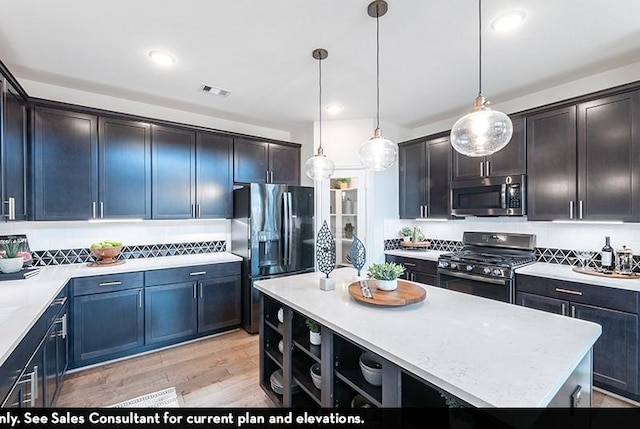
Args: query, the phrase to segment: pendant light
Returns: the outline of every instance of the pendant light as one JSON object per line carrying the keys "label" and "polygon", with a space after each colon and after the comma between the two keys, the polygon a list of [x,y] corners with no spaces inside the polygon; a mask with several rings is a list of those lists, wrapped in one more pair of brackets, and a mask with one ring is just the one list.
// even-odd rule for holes
{"label": "pendant light", "polygon": [[478,0],[479,8],[479,69],[478,73],[479,79],[479,90],[474,107],[471,112],[459,119],[454,125],[451,131],[450,138],[451,144],[456,151],[464,155],[472,157],[479,157],[493,154],[507,145],[513,133],[513,126],[510,118],[504,113],[490,109],[487,105],[489,103],[482,94],[482,0]]}
{"label": "pendant light", "polygon": [[380,130],[379,109],[380,90],[379,79],[379,17],[384,16],[388,10],[388,6],[386,2],[382,0],[376,0],[369,4],[367,9],[369,16],[376,18],[376,80],[377,84],[376,89],[377,93],[376,104],[376,127],[374,131],[374,136],[362,144],[359,151],[360,162],[366,168],[375,171],[380,171],[385,170],[393,165],[397,156],[398,148],[397,144],[383,137]]}
{"label": "pendant light", "polygon": [[308,177],[316,181],[327,180],[333,175],[335,168],[333,161],[332,161],[324,155],[322,147],[322,73],[321,64],[322,60],[326,59],[328,55],[328,51],[321,48],[313,50],[312,57],[318,60],[319,78],[319,100],[318,104],[319,112],[319,146],[315,155],[307,160],[305,166],[305,171]]}

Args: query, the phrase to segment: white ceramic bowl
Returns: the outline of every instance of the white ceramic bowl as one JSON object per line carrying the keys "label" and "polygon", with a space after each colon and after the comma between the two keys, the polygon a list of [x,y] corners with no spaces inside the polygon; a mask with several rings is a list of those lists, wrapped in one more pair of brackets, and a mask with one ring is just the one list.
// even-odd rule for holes
{"label": "white ceramic bowl", "polygon": [[280,323],[283,323],[283,308],[280,308],[277,313],[277,318]]}
{"label": "white ceramic bowl", "polygon": [[382,386],[382,361],[378,357],[371,353],[365,351],[360,357],[359,363],[363,376],[367,382],[375,386]]}
{"label": "white ceramic bowl", "polygon": [[310,372],[313,383],[314,384],[316,388],[320,389],[321,387],[320,363],[316,363],[310,367]]}
{"label": "white ceramic bowl", "polygon": [[282,355],[283,352],[283,348],[284,348],[283,344],[283,340],[280,340],[278,344],[278,349]]}
{"label": "white ceramic bowl", "polygon": [[0,270],[4,273],[12,273],[20,271],[22,269],[24,261],[22,257],[16,257],[14,258],[0,258]]}
{"label": "white ceramic bowl", "polygon": [[359,394],[358,394],[356,395],[355,395],[351,402],[351,407],[354,408],[371,408],[375,406],[363,396]]}

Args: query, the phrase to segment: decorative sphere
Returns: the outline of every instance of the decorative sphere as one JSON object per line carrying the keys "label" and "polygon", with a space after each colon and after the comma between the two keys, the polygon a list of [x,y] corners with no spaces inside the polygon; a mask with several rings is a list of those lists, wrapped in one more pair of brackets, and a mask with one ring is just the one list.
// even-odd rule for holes
{"label": "decorative sphere", "polygon": [[450,138],[451,144],[456,151],[464,155],[474,157],[479,157],[493,154],[507,145],[511,138],[513,133],[513,126],[510,118],[504,113],[486,108],[473,111],[459,119],[454,125],[451,131]]}
{"label": "decorative sphere", "polygon": [[393,165],[397,156],[398,148],[397,144],[389,140],[382,137],[374,137],[362,144],[359,151],[360,163],[366,168],[375,171],[380,171],[385,170]]}
{"label": "decorative sphere", "polygon": [[333,175],[335,168],[333,161],[332,161],[323,154],[316,154],[316,155],[308,159],[305,164],[305,171],[307,176],[315,181],[319,181],[329,179]]}

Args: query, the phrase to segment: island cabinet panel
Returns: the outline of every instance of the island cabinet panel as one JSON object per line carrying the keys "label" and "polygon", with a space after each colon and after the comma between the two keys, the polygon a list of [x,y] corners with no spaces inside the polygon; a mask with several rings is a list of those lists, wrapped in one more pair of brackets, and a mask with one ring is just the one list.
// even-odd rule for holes
{"label": "island cabinet panel", "polygon": [[639,320],[640,308],[639,292],[592,285],[518,274],[516,280],[516,304],[597,323],[602,326],[602,334],[593,347],[593,377],[595,385],[636,400],[640,398],[640,391],[638,382],[640,362],[638,352],[638,345],[640,334]]}
{"label": "island cabinet panel", "polygon": [[0,209],[0,214],[5,221],[27,220],[27,197],[26,192],[27,170],[27,154],[26,145],[27,129],[26,102],[9,82],[0,76],[0,129],[2,133],[0,137],[0,182],[2,202]]}
{"label": "island cabinet panel", "polygon": [[236,138],[234,142],[234,183],[273,183],[295,185],[300,185],[300,146],[288,145],[246,139]]}
{"label": "island cabinet panel", "polygon": [[35,111],[33,149],[34,191],[34,220],[85,220],[95,217],[98,188],[97,183],[98,150],[97,135],[97,116],[36,106]]}
{"label": "island cabinet panel", "polygon": [[74,279],[72,311],[73,329],[72,335],[73,367],[83,366],[112,358],[120,357],[135,349],[144,345],[144,308],[143,277],[142,273],[127,273]]}
{"label": "island cabinet panel", "polygon": [[105,218],[136,218],[147,219],[151,218],[151,125],[146,123],[100,117],[99,122],[98,136],[99,144],[99,207],[96,217]]}
{"label": "island cabinet panel", "polygon": [[520,116],[512,116],[513,132],[512,138],[504,148],[493,154],[485,157],[470,157],[459,153],[453,149],[452,166],[452,176],[453,180],[466,180],[485,177],[493,177],[526,174],[526,125],[524,117]]}
{"label": "island cabinet panel", "polygon": [[448,136],[399,145],[399,213],[401,219],[430,218],[450,218],[450,197],[449,184],[451,173],[451,148]]}
{"label": "island cabinet panel", "polygon": [[411,258],[392,255],[385,255],[386,262],[392,262],[400,264],[404,266],[406,270],[401,278],[407,280],[430,285],[437,285],[437,262],[416,258]]}
{"label": "island cabinet panel", "polygon": [[152,218],[157,219],[186,219],[195,217],[195,133],[187,130],[162,126],[152,125]]}

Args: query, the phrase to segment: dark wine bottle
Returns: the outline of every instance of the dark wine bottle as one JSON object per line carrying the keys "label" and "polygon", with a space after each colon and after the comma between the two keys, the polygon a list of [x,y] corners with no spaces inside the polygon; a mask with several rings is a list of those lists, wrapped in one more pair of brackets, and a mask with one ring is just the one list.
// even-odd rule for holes
{"label": "dark wine bottle", "polygon": [[614,265],[614,253],[613,249],[610,244],[610,237],[606,235],[605,240],[605,244],[601,251],[601,264],[602,268],[609,270],[614,270],[615,266]]}

